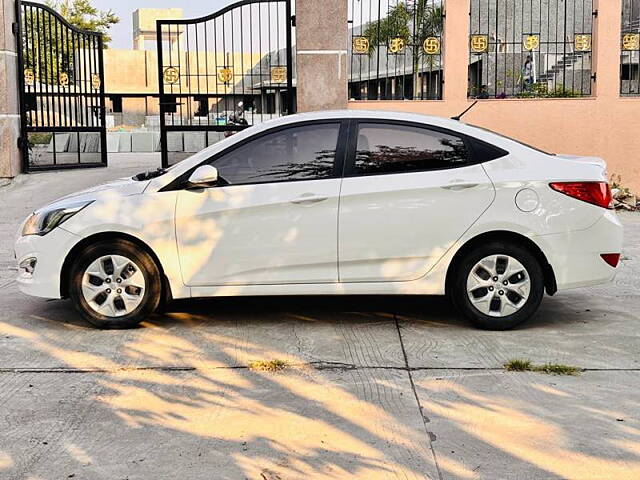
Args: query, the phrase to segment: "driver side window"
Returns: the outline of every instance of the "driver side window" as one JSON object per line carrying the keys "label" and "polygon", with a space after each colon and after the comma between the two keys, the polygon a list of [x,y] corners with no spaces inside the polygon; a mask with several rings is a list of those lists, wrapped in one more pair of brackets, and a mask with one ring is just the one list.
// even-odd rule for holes
{"label": "driver side window", "polygon": [[216,167],[221,178],[231,185],[331,178],[334,174],[334,163],[340,126],[339,122],[326,124],[314,124],[288,128],[253,139],[214,160],[212,165]]}

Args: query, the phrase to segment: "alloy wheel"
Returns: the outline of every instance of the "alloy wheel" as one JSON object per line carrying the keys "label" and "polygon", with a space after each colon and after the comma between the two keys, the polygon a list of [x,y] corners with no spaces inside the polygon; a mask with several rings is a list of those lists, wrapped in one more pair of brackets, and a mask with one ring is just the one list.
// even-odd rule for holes
{"label": "alloy wheel", "polygon": [[146,285],[145,279],[141,269],[133,260],[121,255],[106,255],[98,258],[89,265],[83,274],[82,285],[82,292],[85,300],[92,309],[99,314],[108,317],[119,317],[129,314],[138,308],[143,299]]}
{"label": "alloy wheel", "polygon": [[494,317],[504,317],[519,311],[526,303],[531,290],[531,279],[525,267],[516,259],[508,255],[497,254],[485,257],[476,263],[468,274],[466,286],[469,300],[476,310],[486,315]]}

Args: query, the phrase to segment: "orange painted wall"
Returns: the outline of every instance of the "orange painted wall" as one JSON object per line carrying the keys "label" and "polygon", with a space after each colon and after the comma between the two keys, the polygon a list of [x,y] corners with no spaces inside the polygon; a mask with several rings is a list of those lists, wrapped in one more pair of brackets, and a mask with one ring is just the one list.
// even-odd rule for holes
{"label": "orange painted wall", "polygon": [[[593,90],[593,97],[577,99],[495,99],[481,100],[464,118],[465,122],[485,127],[553,152],[599,156],[607,161],[609,174],[621,175],[623,184],[640,194],[640,99],[619,96],[620,27],[621,0],[596,0],[593,7],[599,9],[594,24],[594,73],[598,74]],[[447,117],[460,113],[472,103],[467,97],[468,40],[470,0],[447,0],[446,5],[446,19],[444,49],[445,78],[444,99],[439,101],[349,101],[349,109],[388,110],[413,112]]]}

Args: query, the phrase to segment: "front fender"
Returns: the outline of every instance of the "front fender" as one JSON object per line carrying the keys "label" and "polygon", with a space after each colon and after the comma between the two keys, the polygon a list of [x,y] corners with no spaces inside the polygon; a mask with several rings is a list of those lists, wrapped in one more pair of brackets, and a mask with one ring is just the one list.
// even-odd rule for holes
{"label": "front fender", "polygon": [[127,196],[111,196],[108,192],[64,224],[65,229],[82,238],[108,233],[115,235],[119,233],[133,237],[146,245],[157,257],[170,284],[174,299],[190,297],[190,290],[182,281],[175,231],[175,208],[177,192],[155,192],[146,194]]}

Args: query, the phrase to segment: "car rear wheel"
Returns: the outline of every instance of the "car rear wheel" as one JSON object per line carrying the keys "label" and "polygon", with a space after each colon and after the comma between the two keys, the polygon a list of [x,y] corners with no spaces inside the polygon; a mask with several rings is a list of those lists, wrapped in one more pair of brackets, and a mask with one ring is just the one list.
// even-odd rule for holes
{"label": "car rear wheel", "polygon": [[152,257],[133,243],[125,240],[117,240],[90,246],[81,252],[71,271],[69,293],[74,305],[86,321],[100,328],[129,328],[137,325],[159,306],[161,295],[161,276],[159,270]]}
{"label": "car rear wheel", "polygon": [[494,330],[503,330],[511,328],[530,318],[538,309],[544,293],[544,278],[543,271],[536,257],[528,250],[522,246],[500,242],[491,242],[468,253],[457,265],[451,296],[454,304],[460,312],[468,318],[479,328]]}

